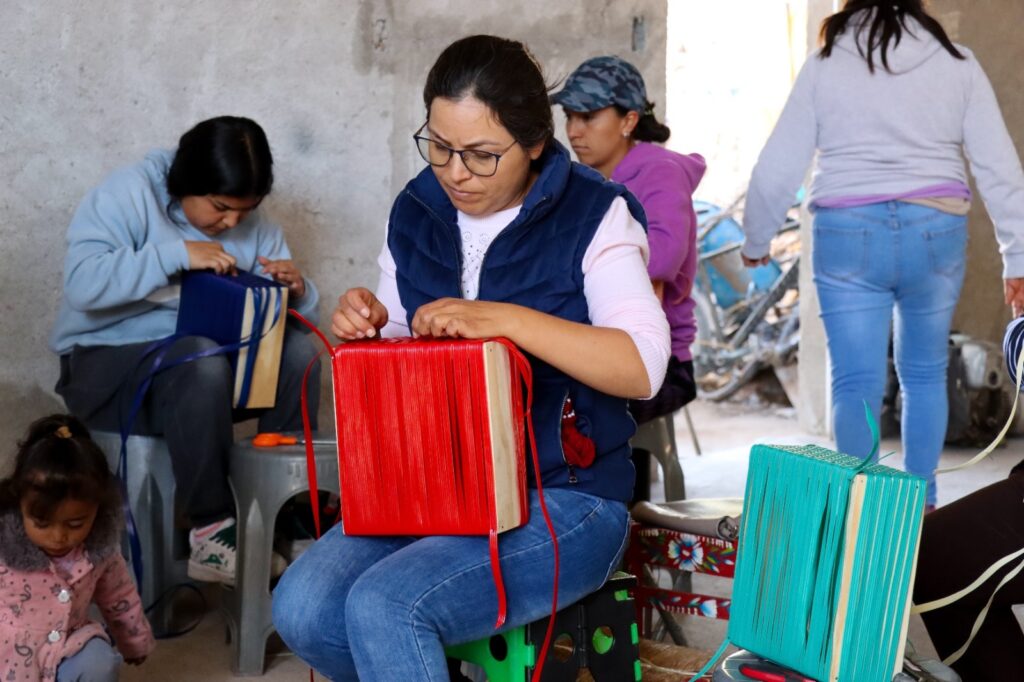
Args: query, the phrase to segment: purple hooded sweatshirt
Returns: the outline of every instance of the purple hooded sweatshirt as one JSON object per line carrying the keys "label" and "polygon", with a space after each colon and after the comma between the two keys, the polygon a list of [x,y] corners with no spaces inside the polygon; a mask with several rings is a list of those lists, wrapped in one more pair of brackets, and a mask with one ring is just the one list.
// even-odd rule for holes
{"label": "purple hooded sweatshirt", "polygon": [[705,160],[698,154],[682,155],[651,143],[637,143],[612,172],[611,180],[625,185],[640,201],[647,215],[650,256],[648,269],[651,279],[665,282],[663,307],[670,325],[673,356],[682,361],[692,360],[690,347],[696,336],[695,305],[691,295],[697,264],[696,219],[691,196],[702,178],[706,168]]}

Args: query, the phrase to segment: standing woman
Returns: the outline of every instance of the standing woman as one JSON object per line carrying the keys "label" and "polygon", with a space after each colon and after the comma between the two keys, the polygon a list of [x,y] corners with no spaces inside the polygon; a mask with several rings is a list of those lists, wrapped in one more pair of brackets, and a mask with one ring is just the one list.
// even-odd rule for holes
{"label": "standing woman", "polygon": [[[564,108],[567,138],[580,161],[608,178],[624,185],[638,198],[647,215],[650,252],[648,273],[671,327],[672,350],[665,382],[652,400],[630,401],[630,411],[639,424],[677,411],[696,397],[691,348],[696,335],[695,304],[691,296],[697,265],[696,218],[691,198],[706,169],[704,158],[697,154],[681,155],[659,145],[667,141],[671,131],[654,116],[654,104],[648,101],[643,77],[632,64],[616,56],[602,56],[587,60],[568,77],[564,88],[550,99]],[[647,499],[649,456],[633,462],[638,466],[638,499]]]}
{"label": "standing woman", "polygon": [[963,151],[994,223],[1003,261],[1005,302],[1019,312],[1024,306],[1024,175],[989,81],[970,50],[952,43],[938,22],[925,11],[921,0],[846,0],[843,10],[824,20],[821,31],[823,47],[807,61],[752,174],[746,207],[744,261],[750,267],[767,261],[770,242],[815,152],[818,156],[810,197],[814,213],[813,268],[832,365],[833,424],[838,450],[865,458],[873,446],[861,401],[879,415],[885,383],[890,323],[895,323],[895,359],[903,400],[902,439],[906,470],[927,479],[929,508],[937,503],[934,475],[947,427],[946,374],[950,325],[964,276],[968,210],[971,199],[963,158]]}
{"label": "standing woman", "polygon": [[[661,384],[669,354],[669,330],[645,272],[646,243],[640,207],[625,189],[570,161],[568,152],[555,141],[547,87],[537,63],[522,43],[489,36],[472,36],[449,45],[431,69],[423,92],[427,119],[413,137],[427,167],[403,189],[391,209],[376,295],[361,287],[342,294],[332,319],[333,332],[344,340],[413,334],[470,338],[507,337],[530,356],[534,379],[533,419],[546,503],[558,537],[561,559],[559,603],[566,606],[599,587],[616,568],[628,535],[627,502],[634,487],[629,442],[634,430],[625,399],[650,397]],[[449,680],[443,646],[480,639],[492,633],[497,605],[485,537],[349,537],[338,524],[294,563],[274,592],[274,624],[289,648],[333,680]],[[551,608],[552,548],[535,489],[530,491],[530,523],[502,535],[501,561],[508,597],[507,630],[545,616]],[[571,399],[579,432],[595,445],[593,462],[576,461],[562,446],[562,415]]]}

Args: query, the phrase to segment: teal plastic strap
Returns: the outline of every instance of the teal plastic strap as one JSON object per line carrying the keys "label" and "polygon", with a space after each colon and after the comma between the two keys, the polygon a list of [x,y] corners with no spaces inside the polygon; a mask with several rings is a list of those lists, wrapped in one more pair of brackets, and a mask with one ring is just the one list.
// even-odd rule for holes
{"label": "teal plastic strap", "polygon": [[722,643],[718,649],[707,663],[691,678],[689,682],[694,682],[702,678],[709,673],[723,655],[730,643],[728,636]]}

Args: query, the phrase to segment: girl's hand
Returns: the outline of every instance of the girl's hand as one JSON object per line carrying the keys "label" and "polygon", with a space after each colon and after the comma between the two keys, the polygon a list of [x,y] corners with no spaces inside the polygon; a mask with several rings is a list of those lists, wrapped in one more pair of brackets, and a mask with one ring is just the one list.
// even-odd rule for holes
{"label": "girl's hand", "polygon": [[291,296],[296,299],[302,297],[306,290],[304,279],[292,260],[271,260],[260,256],[256,259],[262,267],[262,271],[270,276],[277,282],[286,286]]}
{"label": "girl's hand", "polygon": [[189,270],[196,270],[212,269],[218,274],[237,274],[236,260],[233,256],[226,252],[220,243],[205,241],[185,241],[189,262]]}
{"label": "girl's hand", "polygon": [[141,665],[147,659],[146,655],[141,657],[133,658],[125,658],[124,661],[130,665],[136,665],[134,666]]}
{"label": "girl's hand", "polygon": [[474,339],[503,336],[512,339],[519,320],[520,307],[512,304],[449,298],[444,298],[419,307],[413,318],[411,328],[414,336],[455,337]]}
{"label": "girl's hand", "polygon": [[339,299],[339,303],[333,314],[331,329],[334,334],[341,339],[348,341],[376,336],[378,330],[386,324],[389,318],[387,309],[376,298],[372,292],[365,288],[355,288],[347,290]]}
{"label": "girl's hand", "polygon": [[1014,318],[1024,314],[1024,278],[1009,278],[1004,280],[1004,299],[1006,304],[1011,306]]}

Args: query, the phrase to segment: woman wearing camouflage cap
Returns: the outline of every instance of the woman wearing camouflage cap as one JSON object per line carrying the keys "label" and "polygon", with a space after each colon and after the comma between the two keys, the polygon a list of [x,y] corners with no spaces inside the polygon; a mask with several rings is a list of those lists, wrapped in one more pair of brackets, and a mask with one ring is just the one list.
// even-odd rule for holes
{"label": "woman wearing camouflage cap", "polygon": [[690,346],[696,336],[695,305],[691,295],[697,263],[696,220],[691,197],[705,171],[705,160],[698,154],[682,155],[659,146],[670,137],[670,130],[653,115],[654,104],[647,100],[644,79],[633,65],[618,57],[602,56],[585,61],[569,76],[563,89],[550,99],[563,107],[569,141],[581,163],[591,166],[607,178],[625,185],[643,205],[648,219],[648,237],[650,252],[648,271],[671,327],[672,355],[665,382],[654,399],[630,402],[630,411],[639,423],[676,411],[696,397]]}

